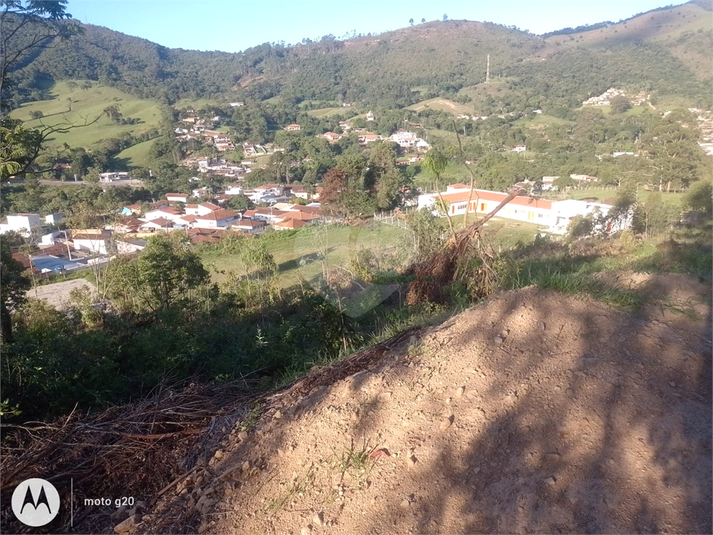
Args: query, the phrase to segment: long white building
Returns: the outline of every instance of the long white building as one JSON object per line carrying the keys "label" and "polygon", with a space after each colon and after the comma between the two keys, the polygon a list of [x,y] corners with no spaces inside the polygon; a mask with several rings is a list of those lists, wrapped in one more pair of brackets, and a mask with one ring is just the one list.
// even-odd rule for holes
{"label": "long white building", "polygon": [[[586,216],[598,211],[606,216],[612,206],[606,204],[575,200],[554,201],[522,195],[514,198],[496,215],[499,217],[533,223],[547,227],[548,231],[554,233],[565,233],[572,218],[576,216]],[[466,214],[466,208],[469,213],[487,214],[497,207],[507,196],[505,193],[476,189],[471,194],[469,187],[463,184],[456,184],[447,187],[446,191],[441,193],[441,197],[446,203],[448,214],[453,216]],[[439,202],[438,194],[419,195],[418,208],[431,208],[442,212]]]}

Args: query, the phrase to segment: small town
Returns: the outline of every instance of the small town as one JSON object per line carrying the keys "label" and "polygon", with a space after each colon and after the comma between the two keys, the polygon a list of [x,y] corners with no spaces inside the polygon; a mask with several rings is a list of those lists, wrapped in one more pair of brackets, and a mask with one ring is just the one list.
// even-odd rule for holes
{"label": "small town", "polygon": [[713,1],[543,2],[331,2],[115,2],[7,0],[0,12],[0,532],[78,534],[448,534],[713,534],[713,323]]}

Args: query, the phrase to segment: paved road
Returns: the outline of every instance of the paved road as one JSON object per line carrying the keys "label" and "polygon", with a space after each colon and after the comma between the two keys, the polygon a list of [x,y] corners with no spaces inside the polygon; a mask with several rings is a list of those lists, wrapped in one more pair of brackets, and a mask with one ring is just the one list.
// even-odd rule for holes
{"label": "paved road", "polygon": [[[118,187],[122,186],[143,187],[144,185],[143,181],[139,180],[121,180],[117,181],[104,183],[98,183],[103,187]],[[71,181],[43,180],[39,180],[40,184],[51,186],[84,185],[91,185],[91,183],[80,181],[77,182]]]}

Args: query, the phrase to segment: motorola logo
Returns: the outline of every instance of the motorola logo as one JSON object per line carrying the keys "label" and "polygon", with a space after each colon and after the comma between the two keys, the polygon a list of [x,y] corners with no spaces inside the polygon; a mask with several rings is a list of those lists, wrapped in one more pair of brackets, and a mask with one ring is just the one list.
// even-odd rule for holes
{"label": "motorola logo", "polygon": [[33,527],[38,527],[46,525],[54,519],[58,513],[60,505],[60,498],[57,489],[48,481],[38,478],[31,478],[20,483],[13,493],[11,502],[12,510],[19,521],[26,525]]}

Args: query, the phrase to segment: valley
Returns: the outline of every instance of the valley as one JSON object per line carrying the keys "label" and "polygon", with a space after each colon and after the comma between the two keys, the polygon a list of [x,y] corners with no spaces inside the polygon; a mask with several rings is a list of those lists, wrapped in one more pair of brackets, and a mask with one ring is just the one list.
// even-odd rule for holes
{"label": "valley", "polygon": [[713,2],[699,0],[540,35],[487,21],[413,18],[399,30],[258,44],[237,53],[174,48],[69,17],[70,2],[6,2],[0,11],[1,43],[0,249],[2,264],[0,523],[4,532],[30,533],[13,498],[28,477],[45,478],[57,488],[62,507],[42,530],[59,533],[481,533],[707,533],[711,532],[711,288],[713,268]]}

